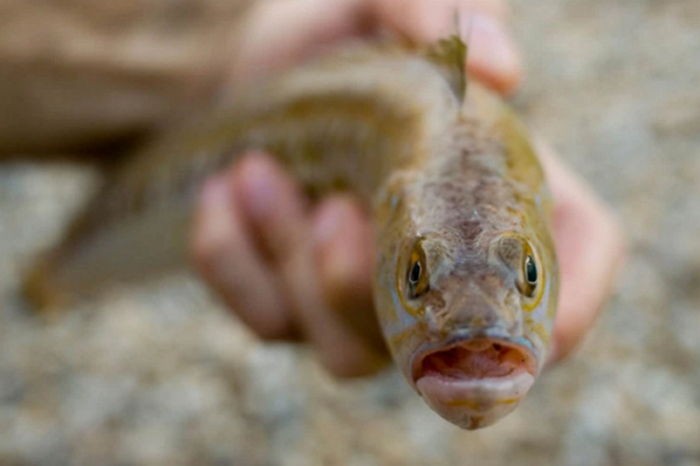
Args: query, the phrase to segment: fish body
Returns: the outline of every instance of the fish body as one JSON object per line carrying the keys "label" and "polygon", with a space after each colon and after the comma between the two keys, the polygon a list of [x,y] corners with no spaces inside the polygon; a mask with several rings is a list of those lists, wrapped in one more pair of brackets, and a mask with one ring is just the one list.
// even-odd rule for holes
{"label": "fish body", "polygon": [[449,38],[421,52],[396,46],[356,45],[304,65],[249,90],[223,112],[162,136],[123,164],[72,227],[64,241],[39,264],[27,281],[28,294],[37,301],[53,303],[98,289],[111,281],[130,281],[183,263],[192,199],[204,177],[232,162],[245,149],[263,149],[275,155],[314,196],[341,189],[353,192],[370,208],[378,237],[374,297],[377,317],[390,352],[407,380],[439,415],[464,428],[473,429],[491,424],[516,407],[542,369],[549,347],[558,289],[557,263],[548,225],[550,202],[543,173],[522,125],[499,99],[474,83],[465,88],[464,63],[466,49],[458,38]]}

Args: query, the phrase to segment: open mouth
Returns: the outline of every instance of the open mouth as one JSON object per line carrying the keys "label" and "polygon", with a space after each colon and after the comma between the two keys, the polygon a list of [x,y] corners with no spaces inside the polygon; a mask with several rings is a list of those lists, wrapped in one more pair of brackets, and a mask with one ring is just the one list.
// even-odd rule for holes
{"label": "open mouth", "polygon": [[452,422],[465,428],[472,429],[488,425],[512,410],[530,389],[537,373],[537,360],[529,349],[505,340],[489,338],[478,338],[458,342],[450,346],[426,351],[415,358],[413,366],[413,380],[418,391],[427,403],[442,416]]}
{"label": "open mouth", "polygon": [[448,379],[479,379],[507,377],[521,371],[526,371],[534,376],[536,372],[536,361],[530,351],[510,343],[493,339],[483,338],[461,342],[444,349],[430,351],[425,353],[416,359],[413,374],[415,383],[419,379],[426,376],[433,376]]}

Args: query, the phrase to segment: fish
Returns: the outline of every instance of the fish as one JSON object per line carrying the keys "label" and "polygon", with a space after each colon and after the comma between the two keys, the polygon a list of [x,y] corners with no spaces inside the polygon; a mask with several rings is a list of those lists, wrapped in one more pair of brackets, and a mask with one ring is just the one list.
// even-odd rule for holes
{"label": "fish", "polygon": [[197,191],[207,176],[231,164],[246,149],[261,149],[274,155],[314,198],[336,190],[354,193],[369,209],[376,233],[376,262],[373,290],[376,315],[389,352],[407,382],[439,416],[464,429],[478,429],[493,424],[518,406],[542,371],[550,351],[559,285],[558,265],[550,229],[552,202],[545,176],[524,124],[501,98],[466,77],[467,45],[455,35],[421,48],[394,43],[352,43],[243,90],[226,108],[164,132],[132,155],[110,174],[101,190],[74,221],[62,241],[37,262],[24,283],[27,297],[40,307],[60,307],[75,299],[85,299],[116,282],[136,282],[186,264],[188,233]]}

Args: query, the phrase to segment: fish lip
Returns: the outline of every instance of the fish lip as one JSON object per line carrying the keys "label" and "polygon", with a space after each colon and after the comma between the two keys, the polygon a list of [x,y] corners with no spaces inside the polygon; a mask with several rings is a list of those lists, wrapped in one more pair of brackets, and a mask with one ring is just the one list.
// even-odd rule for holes
{"label": "fish lip", "polygon": [[474,331],[468,329],[454,333],[448,338],[438,341],[424,343],[417,348],[411,360],[411,384],[417,389],[417,382],[422,376],[422,368],[425,358],[432,354],[449,350],[466,344],[474,340],[483,339],[487,339],[499,344],[513,348],[523,353],[526,358],[526,363],[525,368],[534,378],[538,372],[538,359],[535,354],[534,346],[530,340],[524,337],[513,337],[500,329],[485,329]]}

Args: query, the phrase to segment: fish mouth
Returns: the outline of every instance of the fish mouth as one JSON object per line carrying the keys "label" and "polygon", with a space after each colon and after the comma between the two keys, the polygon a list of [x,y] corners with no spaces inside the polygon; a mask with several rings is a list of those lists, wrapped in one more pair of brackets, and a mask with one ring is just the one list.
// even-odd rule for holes
{"label": "fish mouth", "polygon": [[426,402],[439,414],[446,419],[464,428],[473,429],[489,425],[514,409],[531,387],[537,374],[537,359],[529,347],[505,338],[479,337],[460,340],[440,347],[429,348],[419,353],[414,359],[412,373],[414,385]]}

